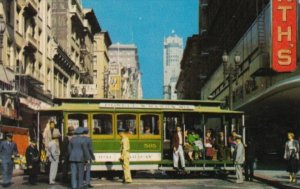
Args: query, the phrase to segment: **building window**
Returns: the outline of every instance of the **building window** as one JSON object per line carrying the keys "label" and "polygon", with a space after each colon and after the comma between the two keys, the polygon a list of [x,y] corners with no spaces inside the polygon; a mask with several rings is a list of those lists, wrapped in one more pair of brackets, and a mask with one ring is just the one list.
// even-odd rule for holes
{"label": "building window", "polygon": [[67,126],[70,127],[74,127],[74,129],[77,129],[79,127],[86,127],[87,129],[88,125],[88,115],[84,114],[70,114],[68,115]]}
{"label": "building window", "polygon": [[160,133],[159,130],[159,116],[157,115],[141,115],[140,120],[140,134],[147,135],[158,135]]}
{"label": "building window", "polygon": [[48,67],[47,72],[47,82],[46,83],[48,92],[49,91],[51,91],[51,71]]}
{"label": "building window", "polygon": [[121,115],[117,115],[117,128],[120,129],[124,129],[130,133],[130,134],[135,135],[137,133],[136,130],[136,115],[128,114],[119,114]]}
{"label": "building window", "polygon": [[47,23],[50,28],[51,26],[51,17],[52,19],[51,12],[51,8],[49,4],[47,4]]}
{"label": "building window", "polygon": [[65,79],[63,85],[64,85],[63,88],[63,97],[67,97],[67,93],[68,95],[67,90],[68,90],[67,85],[68,81],[69,80]]}
{"label": "building window", "polygon": [[47,38],[47,53],[48,57],[51,57],[51,51],[50,53],[51,45],[50,40],[51,40],[49,36]]}
{"label": "building window", "polygon": [[7,3],[7,10],[6,15],[7,23],[10,23],[8,24],[13,25],[11,22],[13,19],[11,19],[12,17],[12,13],[11,15],[12,9],[12,5],[13,5],[12,1],[6,1]]}
{"label": "building window", "polygon": [[39,27],[38,32],[38,39],[39,49],[42,49],[43,44],[42,43],[42,31]]}
{"label": "building window", "polygon": [[93,56],[93,64],[96,65],[97,65],[97,56]]}
{"label": "building window", "polygon": [[97,78],[97,71],[95,69],[93,72],[94,82]]}
{"label": "building window", "polygon": [[113,133],[112,126],[112,115],[108,114],[96,114],[94,115],[93,116],[93,120],[92,124],[93,132],[94,135],[109,135]]}
{"label": "building window", "polygon": [[58,88],[57,83],[58,77],[55,73],[54,80],[54,84],[53,89],[54,91],[53,92],[56,97],[58,96],[58,91],[57,93]]}
{"label": "building window", "polygon": [[6,62],[7,60],[6,64],[9,68],[10,67],[12,66],[11,62],[12,63],[11,59],[12,55],[11,57],[12,47],[12,42],[10,42],[9,38],[7,41],[7,58]]}

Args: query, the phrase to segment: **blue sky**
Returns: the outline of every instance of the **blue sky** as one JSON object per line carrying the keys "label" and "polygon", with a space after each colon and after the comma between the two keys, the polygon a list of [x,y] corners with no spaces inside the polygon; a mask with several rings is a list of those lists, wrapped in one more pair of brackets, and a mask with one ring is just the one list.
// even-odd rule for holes
{"label": "blue sky", "polygon": [[145,99],[159,99],[163,97],[162,91],[163,79],[163,38],[171,34],[172,30],[175,30],[175,32],[178,36],[183,37],[185,43],[187,37],[198,33],[198,0],[82,0],[84,8],[93,8],[100,24],[102,30],[107,30],[109,33],[113,43],[135,44],[137,46],[142,77],[143,94]]}

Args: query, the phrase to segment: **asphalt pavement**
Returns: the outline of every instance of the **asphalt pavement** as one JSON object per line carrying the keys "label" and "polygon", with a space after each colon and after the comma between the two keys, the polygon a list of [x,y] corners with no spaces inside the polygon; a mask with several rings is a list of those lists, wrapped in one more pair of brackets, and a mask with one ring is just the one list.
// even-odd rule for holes
{"label": "asphalt pavement", "polygon": [[[135,188],[150,189],[170,188],[217,188],[224,189],[228,188],[232,189],[239,188],[252,188],[256,189],[265,188],[300,189],[300,173],[298,179],[299,183],[288,183],[288,173],[283,170],[255,170],[255,178],[254,182],[245,182],[242,184],[235,184],[235,175],[230,175],[226,177],[216,177],[209,175],[203,174],[175,175],[165,174],[162,172],[152,171],[138,172],[134,174],[133,183],[128,185],[122,184],[121,179],[117,176],[110,178],[95,175],[91,183],[97,188]],[[48,184],[48,176],[44,174],[39,175],[39,183],[33,187],[27,183],[27,175],[24,175],[23,171],[19,170],[14,170],[13,184],[10,188],[20,189],[20,185],[22,189],[31,188],[41,188],[58,189],[69,188],[69,181],[68,181],[59,174],[57,175],[58,184],[53,186]],[[67,181],[66,185],[64,181]]]}
{"label": "asphalt pavement", "polygon": [[[237,189],[241,188],[246,189],[271,189],[275,188],[259,181],[249,182],[245,182],[242,184],[236,184],[234,178],[229,178],[228,180],[212,178],[205,178],[183,179],[168,179],[146,178],[134,178],[132,184],[122,184],[121,179],[106,180],[104,179],[94,179],[92,182],[94,188],[98,188],[113,189],[118,188],[127,189],[131,188],[142,189],[163,189],[167,188],[178,189],[200,189],[198,188],[205,189]],[[38,184],[34,186],[27,184],[27,180],[20,176],[16,177],[18,178],[14,178],[14,184],[9,188],[16,189],[21,189],[19,188],[26,189],[36,189],[40,188],[49,189],[63,189],[68,188],[70,186],[59,183],[56,185],[49,185],[44,180],[40,180]]]}
{"label": "asphalt pavement", "polygon": [[[236,189],[240,188],[249,189],[272,189],[277,187],[270,185],[266,182],[258,180],[254,180],[254,182],[244,182],[243,184],[239,184],[235,183],[235,175],[230,175],[226,177],[213,177],[210,175],[201,174],[187,175],[172,175],[172,176],[158,172],[139,172],[134,175],[132,184],[123,184],[121,179],[118,177],[114,177],[109,179],[105,177],[93,177],[92,181],[92,185],[96,188],[102,188],[109,189],[122,188],[127,189],[131,188],[152,189],[163,189],[167,188],[178,189],[192,189],[196,188],[211,189]],[[17,175],[15,171],[15,176],[13,179],[13,185],[9,188],[16,189],[25,189],[29,188],[36,189],[40,188],[51,189],[61,189],[70,188],[68,181],[59,174],[57,177],[57,185],[48,185],[48,178],[46,174],[40,175],[38,184],[33,186],[28,184],[27,176],[22,174],[20,171]],[[67,181],[67,184],[64,184],[63,181]]]}

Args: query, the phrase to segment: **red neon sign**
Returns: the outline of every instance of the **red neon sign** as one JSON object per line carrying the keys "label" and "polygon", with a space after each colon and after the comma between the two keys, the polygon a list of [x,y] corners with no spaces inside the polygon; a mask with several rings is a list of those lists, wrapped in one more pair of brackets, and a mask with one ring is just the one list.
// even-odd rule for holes
{"label": "red neon sign", "polygon": [[271,62],[273,70],[277,72],[290,72],[296,70],[297,56],[296,44],[297,34],[297,0],[272,0],[272,57]]}

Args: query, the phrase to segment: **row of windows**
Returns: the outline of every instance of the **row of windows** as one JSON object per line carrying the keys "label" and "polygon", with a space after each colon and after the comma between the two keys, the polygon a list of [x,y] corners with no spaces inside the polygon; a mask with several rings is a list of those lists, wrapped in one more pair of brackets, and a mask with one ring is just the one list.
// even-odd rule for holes
{"label": "row of windows", "polygon": [[[116,115],[116,127],[114,127],[113,114],[93,114],[91,121],[91,127],[89,127],[88,122],[88,114],[68,114],[68,118],[67,125],[69,127],[71,126],[75,128],[80,127],[86,127],[90,128],[93,135],[114,135],[114,128],[119,129],[124,129],[132,135],[137,135],[138,133],[141,135],[160,135],[159,119],[159,115],[151,114],[143,114],[138,116],[135,114],[120,114]],[[137,123],[138,117],[139,119],[139,126]]]}

